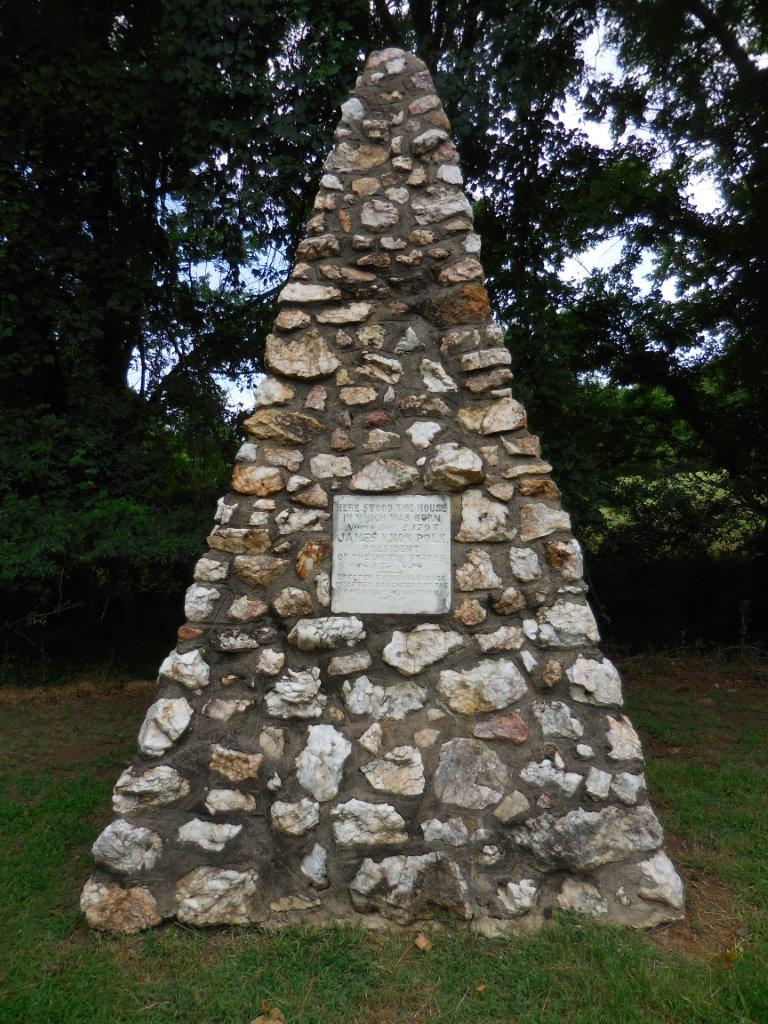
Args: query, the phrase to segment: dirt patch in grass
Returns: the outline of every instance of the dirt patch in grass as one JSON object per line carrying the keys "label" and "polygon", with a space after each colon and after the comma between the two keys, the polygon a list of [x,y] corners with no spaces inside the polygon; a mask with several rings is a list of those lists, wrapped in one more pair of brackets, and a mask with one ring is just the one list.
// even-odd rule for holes
{"label": "dirt patch in grass", "polygon": [[725,965],[744,940],[745,931],[736,911],[738,900],[736,894],[726,885],[707,873],[686,868],[685,862],[691,859],[692,851],[690,844],[676,835],[667,834],[665,843],[667,852],[678,868],[686,886],[687,906],[685,919],[654,931],[649,935],[657,945],[703,961],[722,960]]}
{"label": "dirt patch in grass", "polygon": [[43,687],[10,687],[0,688],[0,707],[21,707],[63,704],[68,705],[83,701],[102,700],[118,704],[122,701],[150,697],[154,694],[156,684],[148,680],[137,680],[119,684],[111,684],[102,680],[93,680],[85,678],[63,686]]}

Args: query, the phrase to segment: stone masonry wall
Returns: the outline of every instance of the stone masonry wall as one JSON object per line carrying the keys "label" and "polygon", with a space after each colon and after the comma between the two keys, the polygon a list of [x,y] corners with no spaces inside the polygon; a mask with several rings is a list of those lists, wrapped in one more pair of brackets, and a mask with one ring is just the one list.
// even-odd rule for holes
{"label": "stone masonry wall", "polygon": [[[266,369],[232,475],[231,492],[220,500],[206,554],[197,562],[176,647],[160,666],[158,694],[139,732],[139,756],[115,784],[114,819],[93,845],[97,871],[85,886],[81,905],[92,927],[130,932],[173,918],[196,925],[355,920],[371,926],[453,917],[488,935],[539,922],[558,906],[601,920],[648,926],[683,915],[683,886],[662,848],[662,830],[647,800],[639,738],[623,713],[620,676],[598,648],[598,630],[584,592],[581,551],[523,407],[511,395],[510,355],[490,312],[473,221],[445,114],[423,62],[395,49],[373,54],[346,104],[296,264],[280,296],[280,311],[266,345]],[[440,616],[331,613],[332,498],[338,494],[451,496],[453,596],[451,612]]]}

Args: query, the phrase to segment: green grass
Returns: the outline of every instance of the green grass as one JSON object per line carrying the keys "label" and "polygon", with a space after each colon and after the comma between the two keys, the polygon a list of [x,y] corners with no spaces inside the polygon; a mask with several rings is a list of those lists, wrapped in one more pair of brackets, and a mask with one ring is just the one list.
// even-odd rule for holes
{"label": "green grass", "polygon": [[481,1024],[764,1024],[768,1020],[768,692],[758,666],[691,658],[632,660],[628,665],[628,710],[646,738],[652,793],[671,836],[671,847],[689,882],[691,913],[687,922],[655,937],[563,919],[538,933],[510,941],[482,940],[460,929],[430,933],[432,947],[423,952],[414,947],[412,934],[370,935],[357,930],[292,930],[264,936],[255,929],[200,932],[173,925],[138,937],[112,938],[89,933],[77,913],[77,893],[90,868],[89,845],[107,816],[112,782],[131,754],[146,696],[106,698],[90,695],[49,703],[0,703],[0,1024],[248,1024],[266,1006],[279,1006],[290,1024],[381,1024],[434,1021]]}

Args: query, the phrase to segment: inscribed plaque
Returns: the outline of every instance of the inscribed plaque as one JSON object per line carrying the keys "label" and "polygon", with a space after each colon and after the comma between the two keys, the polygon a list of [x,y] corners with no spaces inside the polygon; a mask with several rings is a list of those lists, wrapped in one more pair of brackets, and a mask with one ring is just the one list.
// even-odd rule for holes
{"label": "inscribed plaque", "polygon": [[333,497],[332,612],[396,614],[440,614],[450,611],[451,592],[450,501],[446,496],[370,496],[345,495]]}

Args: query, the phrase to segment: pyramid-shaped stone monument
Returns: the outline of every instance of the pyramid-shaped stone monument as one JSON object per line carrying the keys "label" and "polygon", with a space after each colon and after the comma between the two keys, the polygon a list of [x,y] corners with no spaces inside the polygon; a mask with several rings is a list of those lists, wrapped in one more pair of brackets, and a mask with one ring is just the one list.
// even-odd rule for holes
{"label": "pyramid-shaped stone monument", "polygon": [[598,648],[598,630],[585,595],[581,552],[522,405],[511,395],[510,355],[490,312],[472,217],[447,119],[424,63],[404,51],[391,49],[371,55],[342,114],[314,208],[264,353],[266,369],[225,499],[221,499],[206,553],[196,564],[176,647],[160,666],[159,692],[139,731],[140,756],[119,777],[112,798],[116,817],[92,847],[98,868],[82,894],[82,907],[93,927],[129,933],[174,918],[192,925],[356,921],[371,927],[455,918],[490,936],[542,921],[559,907],[604,921],[650,926],[683,916],[683,885],[662,847],[662,829],[647,799],[640,742],[622,707],[619,673]]}

